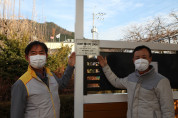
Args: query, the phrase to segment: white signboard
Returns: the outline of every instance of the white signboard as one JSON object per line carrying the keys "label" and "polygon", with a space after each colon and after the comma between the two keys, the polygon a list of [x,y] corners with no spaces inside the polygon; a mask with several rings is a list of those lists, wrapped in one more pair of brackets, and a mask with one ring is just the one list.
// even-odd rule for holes
{"label": "white signboard", "polygon": [[76,39],[76,48],[75,46],[76,51],[76,55],[99,55],[99,40],[95,40],[81,39]]}

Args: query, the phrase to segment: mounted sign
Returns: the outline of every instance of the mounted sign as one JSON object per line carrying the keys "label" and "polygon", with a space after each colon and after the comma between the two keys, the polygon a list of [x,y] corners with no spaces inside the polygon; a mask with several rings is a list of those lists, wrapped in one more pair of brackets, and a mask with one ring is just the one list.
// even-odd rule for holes
{"label": "mounted sign", "polygon": [[99,40],[95,40],[81,39],[77,39],[76,42],[76,46],[75,47],[76,51],[76,55],[99,55]]}

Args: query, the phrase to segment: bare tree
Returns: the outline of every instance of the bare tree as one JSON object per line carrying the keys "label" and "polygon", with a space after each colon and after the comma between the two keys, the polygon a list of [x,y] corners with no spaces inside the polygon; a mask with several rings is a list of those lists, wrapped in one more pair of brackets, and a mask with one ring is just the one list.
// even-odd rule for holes
{"label": "bare tree", "polygon": [[[153,21],[149,21],[145,24],[141,24],[137,25],[129,26],[126,33],[125,34],[124,39],[128,41],[140,41],[149,42],[151,41],[163,43],[178,43],[178,17],[176,13],[175,12],[171,12],[168,18],[157,17],[152,20]],[[174,20],[169,21],[169,19],[173,19]]]}
{"label": "bare tree", "polygon": [[32,17],[33,18],[32,20],[28,20],[22,17],[21,14],[20,9],[21,3],[20,1],[22,0],[19,0],[19,9],[17,17],[15,17],[15,0],[5,0],[3,1],[4,2],[0,1],[0,6],[1,6],[3,11],[2,12],[0,18],[0,34],[2,34],[6,36],[10,39],[20,40],[24,38],[26,38],[30,40],[41,40],[43,41],[45,39],[44,36],[46,30],[45,29],[47,28],[41,28],[46,26],[44,25],[40,25],[42,26],[36,25],[38,24],[34,21],[35,13],[35,0],[33,0],[33,4]]}

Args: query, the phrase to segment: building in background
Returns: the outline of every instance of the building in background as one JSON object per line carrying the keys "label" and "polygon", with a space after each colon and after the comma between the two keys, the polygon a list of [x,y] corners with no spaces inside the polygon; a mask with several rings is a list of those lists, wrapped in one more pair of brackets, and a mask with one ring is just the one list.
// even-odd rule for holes
{"label": "building in background", "polygon": [[68,39],[64,42],[44,42],[47,46],[49,50],[49,54],[50,54],[56,50],[62,47],[62,44],[64,46],[69,45],[67,46],[71,47],[71,52],[74,52],[74,39]]}

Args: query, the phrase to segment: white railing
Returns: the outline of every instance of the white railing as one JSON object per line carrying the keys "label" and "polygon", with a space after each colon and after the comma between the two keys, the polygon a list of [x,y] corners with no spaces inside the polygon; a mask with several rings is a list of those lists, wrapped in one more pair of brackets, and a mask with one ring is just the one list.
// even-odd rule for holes
{"label": "white railing", "polygon": [[138,46],[141,45],[145,45],[152,49],[153,50],[158,50],[173,51],[178,51],[178,44],[171,44],[163,43],[147,42],[136,42],[120,41],[113,41],[105,40],[101,40],[100,43],[100,48],[118,48],[129,49],[133,49]]}

